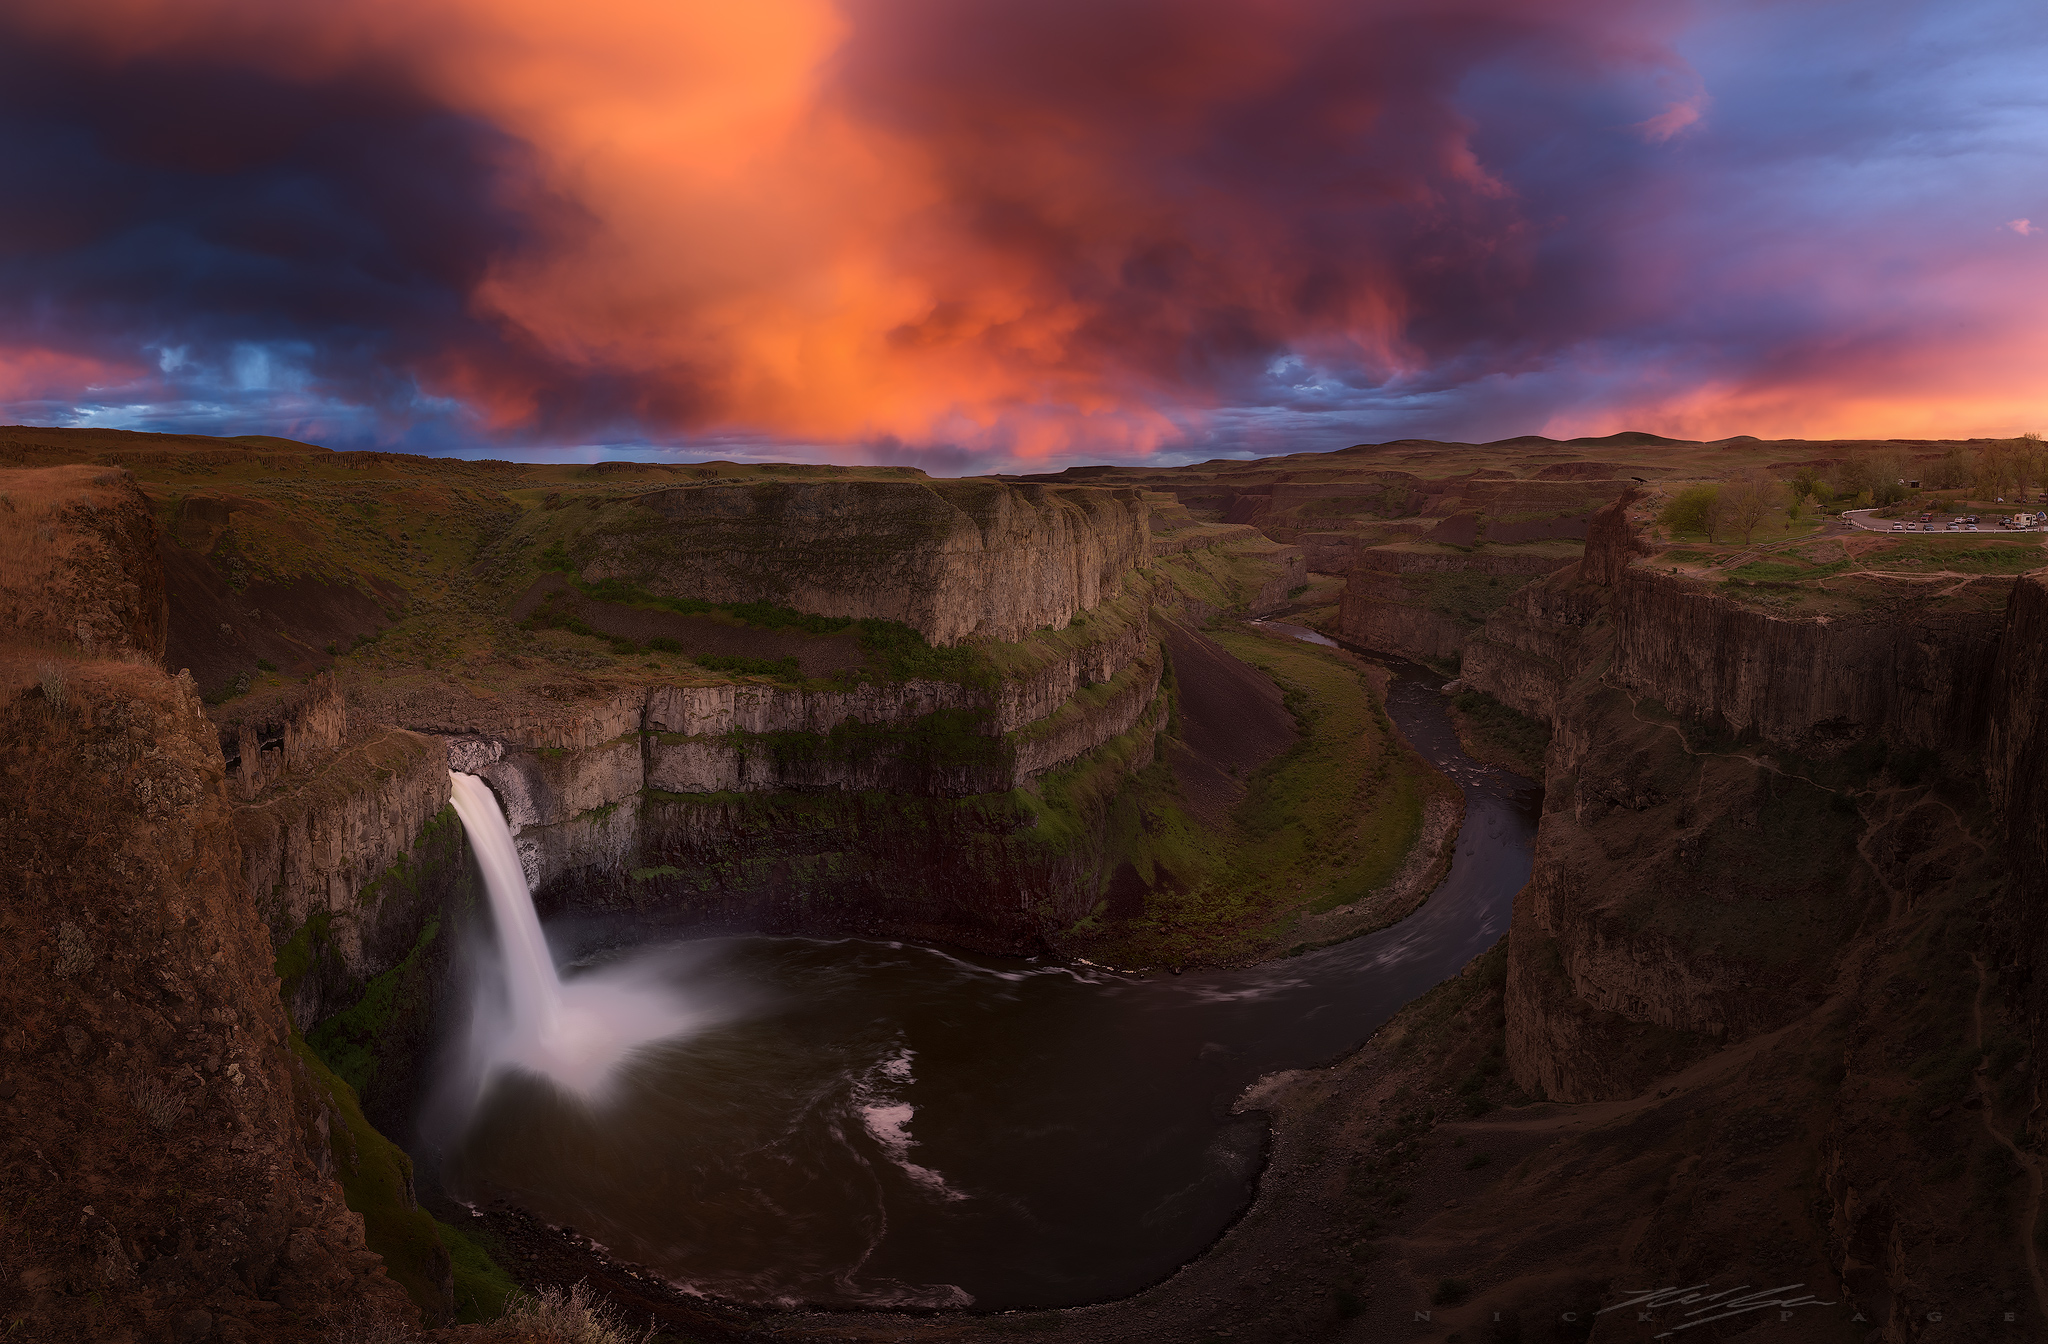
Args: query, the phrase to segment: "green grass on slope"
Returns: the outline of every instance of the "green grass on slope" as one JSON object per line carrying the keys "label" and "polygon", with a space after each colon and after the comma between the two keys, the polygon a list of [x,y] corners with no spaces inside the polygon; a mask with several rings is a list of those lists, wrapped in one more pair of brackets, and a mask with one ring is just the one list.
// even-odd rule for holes
{"label": "green grass on slope", "polygon": [[335,1075],[295,1031],[290,1045],[339,1124],[330,1129],[330,1153],[349,1208],[364,1218],[366,1246],[384,1259],[387,1272],[425,1310],[441,1309],[441,1291],[450,1267],[450,1255],[438,1236],[433,1218],[415,1201],[411,1157],[367,1123],[352,1087]]}
{"label": "green grass on slope", "polygon": [[[892,680],[933,679],[980,685],[993,684],[994,677],[978,650],[971,646],[933,647],[918,630],[902,623],[883,619],[820,616],[765,602],[715,603],[696,598],[659,596],[630,583],[615,579],[587,582],[570,580],[583,593],[599,600],[690,615],[721,614],[758,628],[824,635],[851,629],[874,666]],[[567,568],[567,555],[558,544],[543,555],[550,568]],[[696,661],[710,667],[701,656]]]}
{"label": "green grass on slope", "polygon": [[451,1258],[454,1287],[454,1304],[457,1323],[472,1324],[494,1321],[502,1315],[508,1302],[520,1289],[509,1273],[496,1263],[482,1243],[457,1227],[435,1220],[434,1225]]}
{"label": "green grass on slope", "polygon": [[[1228,651],[1274,677],[1303,731],[1300,739],[1255,774],[1227,829],[1215,830],[1188,816],[1166,764],[1144,769],[1115,802],[1111,847],[1152,887],[1141,915],[1112,919],[1104,906],[1069,933],[1072,947],[1086,955],[1124,965],[1238,962],[1287,949],[1298,918],[1355,902],[1381,888],[1400,869],[1420,831],[1425,803],[1438,778],[1397,739],[1380,701],[1354,664],[1314,646],[1239,630],[1215,634]],[[1069,786],[1048,776],[1048,797]]]}

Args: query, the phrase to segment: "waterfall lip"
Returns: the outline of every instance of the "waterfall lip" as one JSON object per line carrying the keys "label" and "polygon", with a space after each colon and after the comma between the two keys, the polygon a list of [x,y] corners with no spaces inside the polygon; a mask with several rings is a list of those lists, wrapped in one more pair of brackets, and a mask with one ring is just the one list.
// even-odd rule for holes
{"label": "waterfall lip", "polygon": [[505,754],[505,744],[498,739],[474,734],[456,734],[443,737],[447,747],[451,773],[458,773],[481,776],[484,768],[503,759]]}

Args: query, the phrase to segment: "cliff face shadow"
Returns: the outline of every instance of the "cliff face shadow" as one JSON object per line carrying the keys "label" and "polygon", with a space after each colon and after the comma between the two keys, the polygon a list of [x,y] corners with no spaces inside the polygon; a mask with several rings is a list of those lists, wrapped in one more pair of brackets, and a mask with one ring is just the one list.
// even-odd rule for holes
{"label": "cliff face shadow", "polygon": [[1182,736],[1179,744],[1170,745],[1166,757],[1191,812],[1213,828],[1227,825],[1230,810],[1244,797],[1246,777],[1289,746],[1298,736],[1295,723],[1273,681],[1229,653],[1213,639],[1179,625],[1169,625],[1165,636],[1180,698]]}

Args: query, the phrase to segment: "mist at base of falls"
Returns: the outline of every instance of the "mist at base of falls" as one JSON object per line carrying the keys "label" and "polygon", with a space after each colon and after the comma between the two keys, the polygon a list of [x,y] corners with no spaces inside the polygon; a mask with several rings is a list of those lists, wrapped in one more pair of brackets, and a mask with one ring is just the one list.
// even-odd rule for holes
{"label": "mist at base of falls", "polygon": [[641,956],[612,963],[563,982],[539,923],[512,834],[495,797],[481,778],[451,771],[451,801],[463,824],[484,876],[495,927],[498,956],[482,963],[470,1005],[468,1051],[461,1068],[473,1106],[502,1074],[513,1070],[541,1078],[587,1104],[601,1104],[612,1096],[621,1068],[651,1044],[704,1028],[721,1015],[688,1002],[658,957]]}

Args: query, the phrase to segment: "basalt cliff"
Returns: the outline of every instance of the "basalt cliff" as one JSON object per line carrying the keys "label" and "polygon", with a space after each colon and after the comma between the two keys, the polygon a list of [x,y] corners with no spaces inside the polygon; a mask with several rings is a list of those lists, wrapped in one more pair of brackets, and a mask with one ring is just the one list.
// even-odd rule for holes
{"label": "basalt cliff", "polygon": [[[1797,1310],[1807,1338],[1919,1339],[1944,1322],[1983,1339],[2038,1331],[2048,1306],[2036,1245],[2041,1216],[2038,860],[2041,694],[2036,653],[2048,590],[2022,542],[2011,557],[1979,550],[1977,572],[1837,564],[1828,572],[1717,568],[1654,539],[1656,497],[1633,490],[1592,519],[1582,562],[1526,586],[1461,647],[1464,681],[1551,728],[1534,872],[1482,985],[1438,997],[1437,1019],[1492,1025],[1501,1094],[1465,1075],[1462,1096],[1499,1096],[1517,1109],[1449,1125],[1461,1143],[1514,1154],[1520,1165],[1496,1179],[1452,1179],[1471,1191],[1453,1211],[1416,1214],[1390,1243],[1411,1275],[1455,1275],[1474,1302],[1437,1320],[1555,1319],[1576,1300],[1607,1305],[1637,1283],[1802,1283],[1829,1306]],[[1411,1047],[1435,1026],[1419,1011],[1391,1035]],[[1440,1043],[1434,1057],[1445,1071],[1486,1056]],[[1583,1253],[1528,1256],[1569,1229]],[[1617,1326],[1594,1328],[1591,1338],[1635,1338]]]}
{"label": "basalt cliff", "polygon": [[[0,654],[6,685],[0,727],[6,771],[4,843],[10,888],[0,913],[9,971],[0,982],[0,1115],[6,1116],[0,1184],[9,1214],[0,1254],[6,1328],[21,1339],[170,1340],[307,1340],[357,1318],[418,1320],[418,1309],[365,1243],[364,1220],[348,1206],[340,1175],[392,1182],[385,1196],[408,1215],[410,1167],[358,1148],[328,1072],[296,1046],[271,967],[276,952],[246,893],[236,811],[213,726],[191,680],[156,668],[164,636],[163,581],[150,571],[152,519],[144,497],[118,471],[9,472],[10,523],[70,534],[55,555],[84,569],[58,580],[9,581],[9,600],[40,613]],[[446,1300],[446,1258],[413,1260],[419,1296]]]}

